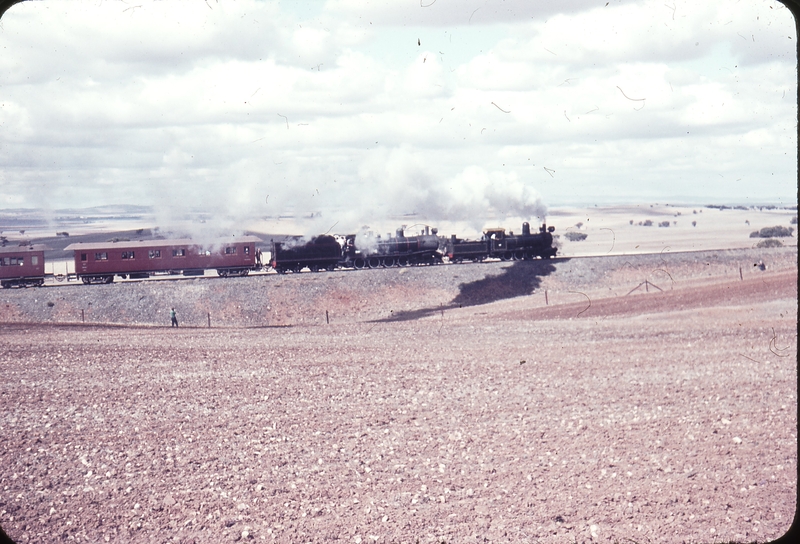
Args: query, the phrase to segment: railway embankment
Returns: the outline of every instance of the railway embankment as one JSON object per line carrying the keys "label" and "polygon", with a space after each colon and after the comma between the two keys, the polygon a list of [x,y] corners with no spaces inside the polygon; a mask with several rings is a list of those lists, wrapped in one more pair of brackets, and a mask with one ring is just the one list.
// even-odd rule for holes
{"label": "railway embankment", "polygon": [[169,326],[169,309],[175,307],[182,327],[258,327],[312,325],[423,318],[442,311],[465,307],[496,308],[508,301],[532,307],[576,303],[586,297],[593,299],[641,295],[694,287],[714,282],[752,279],[760,275],[797,270],[797,247],[747,249],[571,258],[544,260],[416,267],[278,275],[274,273],[257,274],[242,278],[211,277],[121,281],[106,286],[49,282],[42,288],[0,290],[0,323],[73,323]]}

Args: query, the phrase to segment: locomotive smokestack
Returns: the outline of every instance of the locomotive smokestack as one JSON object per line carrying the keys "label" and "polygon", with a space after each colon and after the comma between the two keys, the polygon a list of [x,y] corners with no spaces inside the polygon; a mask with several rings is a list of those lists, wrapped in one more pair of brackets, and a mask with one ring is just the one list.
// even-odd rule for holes
{"label": "locomotive smokestack", "polygon": [[404,232],[402,228],[398,228],[396,231],[396,237],[399,238],[403,238],[404,236]]}
{"label": "locomotive smokestack", "polygon": [[523,222],[522,227],[522,234],[526,236],[530,236],[530,226],[528,222]]}
{"label": "locomotive smokestack", "polygon": [[426,224],[425,229],[425,234],[426,236],[430,234],[429,229],[429,228]]}

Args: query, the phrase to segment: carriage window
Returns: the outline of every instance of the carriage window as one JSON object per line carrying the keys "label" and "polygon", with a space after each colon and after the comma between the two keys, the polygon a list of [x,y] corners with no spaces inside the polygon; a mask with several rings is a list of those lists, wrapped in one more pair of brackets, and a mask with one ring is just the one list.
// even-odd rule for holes
{"label": "carriage window", "polygon": [[20,257],[19,259],[18,257],[18,265],[23,266],[24,264],[24,258]]}
{"label": "carriage window", "polygon": [[250,250],[249,246],[245,246],[244,249],[244,253],[245,255],[249,255],[250,254]]}
{"label": "carriage window", "polygon": [[31,264],[34,265],[38,265],[38,256],[32,256],[31,259]]}
{"label": "carriage window", "polygon": [[160,250],[149,250],[148,255],[149,258],[152,259],[157,258],[161,258],[161,254]]}
{"label": "carriage window", "polygon": [[10,258],[7,257],[0,260],[0,265],[2,265],[6,266],[10,265]]}
{"label": "carriage window", "polygon": [[86,253],[82,253],[81,256],[81,261],[87,261],[87,255]]}
{"label": "carriage window", "polygon": [[95,253],[95,260],[97,261],[104,260],[108,260],[108,256],[107,252],[103,252],[99,253]]}
{"label": "carriage window", "polygon": [[134,253],[134,251],[129,251],[131,252],[122,252],[121,257],[124,260],[134,259],[135,258]]}
{"label": "carriage window", "polygon": [[175,249],[172,251],[173,257],[185,257],[186,251],[185,249]]}
{"label": "carriage window", "polygon": [[236,247],[226,247],[225,250],[225,254],[236,254]]}

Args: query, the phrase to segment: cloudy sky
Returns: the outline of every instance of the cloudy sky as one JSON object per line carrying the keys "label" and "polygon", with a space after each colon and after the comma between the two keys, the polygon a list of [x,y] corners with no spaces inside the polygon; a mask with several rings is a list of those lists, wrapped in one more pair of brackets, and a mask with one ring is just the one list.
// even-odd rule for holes
{"label": "cloudy sky", "polygon": [[254,216],[304,214],[355,224],[408,213],[427,220],[477,221],[475,217],[534,218],[548,207],[646,202],[796,205],[797,181],[796,33],[791,13],[779,2],[759,0],[555,1],[473,0],[161,2],[96,0],[89,2],[26,2],[13,6],[0,21],[0,208],[42,207],[48,209],[120,204]]}

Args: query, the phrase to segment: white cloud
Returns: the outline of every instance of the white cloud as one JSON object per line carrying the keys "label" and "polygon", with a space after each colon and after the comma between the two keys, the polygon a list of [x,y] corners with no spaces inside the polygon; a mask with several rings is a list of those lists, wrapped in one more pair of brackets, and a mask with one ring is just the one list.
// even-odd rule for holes
{"label": "white cloud", "polygon": [[778,2],[687,2],[563,2],[491,1],[437,2],[427,9],[412,3],[370,3],[340,0],[306,9],[274,2],[200,3],[81,4],[22,3],[2,17],[1,44],[0,168],[4,202],[39,204],[59,199],[66,205],[97,205],[111,200],[176,207],[205,206],[223,213],[272,214],[321,212],[321,222],[359,225],[414,211],[430,220],[476,221],[477,209],[500,218],[536,212],[541,193],[549,205],[601,198],[635,199],[677,187],[698,198],[751,198],[751,186],[719,185],[714,178],[752,179],[769,169],[769,195],[793,195],[796,189],[796,86],[794,21]]}

